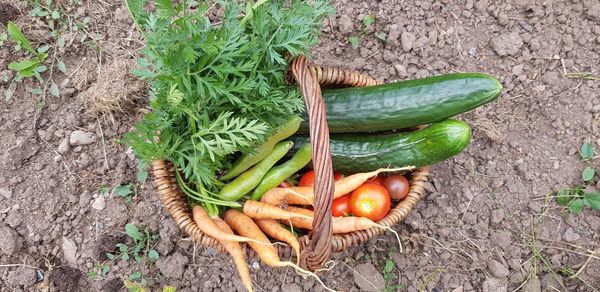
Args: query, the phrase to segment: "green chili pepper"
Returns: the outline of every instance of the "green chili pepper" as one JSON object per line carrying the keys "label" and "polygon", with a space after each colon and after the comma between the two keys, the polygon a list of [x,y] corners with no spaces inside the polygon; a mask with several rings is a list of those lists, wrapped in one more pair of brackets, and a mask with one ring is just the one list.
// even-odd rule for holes
{"label": "green chili pepper", "polygon": [[259,185],[254,190],[251,197],[252,200],[260,200],[263,194],[269,190],[277,186],[289,177],[307,165],[311,160],[311,155],[312,153],[310,144],[306,144],[299,148],[298,150],[291,159],[284,163],[270,169],[263,178]]}
{"label": "green chili pepper", "polygon": [[254,165],[258,163],[270,154],[275,144],[291,136],[298,130],[302,119],[298,116],[294,115],[284,124],[280,125],[270,137],[257,149],[252,153],[243,155],[237,160],[235,162],[231,169],[224,175],[220,179],[224,181],[230,180],[236,177]]}
{"label": "green chili pepper", "polygon": [[224,200],[237,201],[254,189],[261,181],[264,176],[273,166],[278,161],[286,154],[293,145],[294,142],[286,141],[277,143],[270,154],[264,159],[250,169],[239,176],[234,180],[223,187],[219,194],[220,198]]}

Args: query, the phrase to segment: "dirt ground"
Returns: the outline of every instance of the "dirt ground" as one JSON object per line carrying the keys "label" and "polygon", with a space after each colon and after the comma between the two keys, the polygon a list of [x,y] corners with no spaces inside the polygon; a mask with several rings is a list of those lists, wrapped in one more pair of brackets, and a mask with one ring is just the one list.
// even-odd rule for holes
{"label": "dirt ground", "polygon": [[[581,184],[581,172],[585,165],[580,159],[579,146],[588,141],[600,149],[600,80],[564,77],[564,73],[589,72],[600,77],[600,4],[597,0],[419,1],[392,0],[370,1],[335,0],[337,15],[329,20],[313,56],[315,63],[354,69],[386,81],[415,78],[460,71],[486,72],[499,78],[506,89],[497,101],[460,117],[473,126],[473,140],[465,153],[433,167],[427,196],[397,229],[405,248],[401,254],[391,233],[336,255],[333,269],[319,273],[328,287],[343,291],[600,291],[600,212],[587,208],[579,215],[569,214],[550,197],[553,191]],[[50,51],[48,66],[54,57],[66,63],[66,72],[44,73],[46,80],[52,79],[59,86],[60,96],[31,94],[29,90],[40,85],[31,80],[11,85],[14,74],[7,65],[25,55],[13,52],[12,44],[0,47],[0,92],[13,87],[16,91],[10,100],[0,99],[0,291],[121,291],[125,280],[142,281],[154,292],[171,285],[179,291],[243,291],[230,257],[194,244],[181,233],[163,209],[150,181],[137,183],[137,160],[119,140],[145,112],[145,86],[127,73],[143,44],[120,0],[80,1],[54,1],[66,9],[60,21],[87,22],[83,29],[66,28],[62,33],[67,45]],[[273,269],[251,260],[251,272],[257,291],[323,291],[313,279],[304,279],[289,269]],[[35,45],[54,42],[47,21],[29,15],[33,6],[22,1],[0,0],[1,34],[8,19],[16,22]],[[124,232],[126,222],[145,227],[159,238],[148,245],[159,252],[159,260],[108,260],[106,252],[118,253],[116,243],[133,244]],[[104,108],[113,109],[114,95],[130,101],[111,117],[101,114]],[[375,25],[361,30],[363,16],[375,15]],[[131,183],[133,194],[126,195],[114,187]],[[360,46],[354,50],[347,39],[355,35],[361,38]],[[385,33],[387,44],[377,39],[374,33]],[[600,172],[598,157],[590,162]],[[109,92],[93,102],[100,92]],[[600,189],[600,183],[587,187]]]}

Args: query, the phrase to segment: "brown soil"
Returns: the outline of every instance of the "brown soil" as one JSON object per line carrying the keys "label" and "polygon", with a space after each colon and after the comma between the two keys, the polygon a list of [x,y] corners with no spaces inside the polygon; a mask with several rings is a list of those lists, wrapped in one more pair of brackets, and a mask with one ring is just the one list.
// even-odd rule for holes
{"label": "brown soil", "polygon": [[[406,250],[400,255],[394,236],[389,234],[335,256],[335,267],[319,274],[330,288],[345,291],[381,290],[401,283],[400,291],[511,291],[522,288],[526,291],[597,291],[600,287],[600,212],[587,208],[579,215],[569,215],[552,199],[544,200],[552,191],[580,184],[583,164],[577,151],[584,140],[600,148],[600,81],[562,77],[565,72],[591,72],[597,76],[600,68],[600,6],[596,0],[553,1],[450,1],[402,0],[358,1],[336,0],[337,15],[329,19],[313,58],[316,63],[358,70],[387,82],[461,71],[486,72],[499,78],[505,87],[503,95],[495,102],[459,117],[473,125],[473,141],[466,151],[455,158],[432,167],[432,180],[427,186],[428,195],[397,229]],[[244,291],[229,256],[190,243],[165,213],[150,183],[136,185],[132,203],[113,193],[104,194],[104,207],[98,199],[104,187],[136,182],[136,158],[119,140],[147,109],[135,102],[116,112],[113,120],[90,114],[89,88],[106,88],[98,72],[107,72],[115,61],[132,62],[142,45],[121,0],[88,1],[67,9],[74,18],[91,17],[89,32],[102,34],[94,41],[80,42],[81,32],[66,31],[67,47],[56,51],[68,68],[64,74],[55,70],[53,77],[61,92],[60,98],[47,94],[45,102],[28,90],[40,85],[30,80],[19,83],[11,100],[0,99],[0,228],[8,236],[0,236],[0,291],[117,291],[133,272],[141,272],[153,292],[171,284],[179,291]],[[124,225],[129,222],[145,226],[160,238],[151,245],[160,253],[159,261],[111,260],[109,272],[93,277],[116,242],[125,242]],[[257,291],[322,291],[314,279],[304,279],[290,269],[272,269],[252,260],[248,261]],[[0,23],[16,17],[16,23],[27,24],[23,32],[38,43],[48,38],[49,29],[30,16],[26,1],[14,1],[23,13],[7,12],[7,2],[0,2]],[[369,31],[386,33],[388,42],[382,42],[370,34],[363,35],[359,49],[352,49],[347,38],[359,34],[362,17],[368,14],[376,16],[376,23]],[[11,44],[0,48],[0,91],[7,89],[14,74],[6,67],[22,55],[13,53]],[[84,143],[68,143],[75,131],[83,131]],[[389,260],[395,264],[388,281],[384,280],[384,267]],[[35,268],[46,276],[44,281],[22,271]],[[139,93],[139,84],[127,82],[126,92]],[[575,279],[568,277],[568,270],[581,271]],[[590,163],[600,170],[598,157]],[[540,251],[546,263],[534,256]]]}

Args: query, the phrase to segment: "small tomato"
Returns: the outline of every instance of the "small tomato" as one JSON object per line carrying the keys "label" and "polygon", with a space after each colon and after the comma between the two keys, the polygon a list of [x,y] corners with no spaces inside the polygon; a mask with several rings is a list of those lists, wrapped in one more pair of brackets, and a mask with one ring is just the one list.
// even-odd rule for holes
{"label": "small tomato", "polygon": [[350,195],[348,194],[337,198],[333,200],[332,209],[332,216],[336,217],[340,217],[347,216],[351,214],[350,205]]}
{"label": "small tomato", "polygon": [[366,217],[376,222],[386,216],[391,206],[391,199],[386,189],[380,185],[372,183],[365,183],[352,192],[350,199],[350,209],[353,215],[360,217]]}

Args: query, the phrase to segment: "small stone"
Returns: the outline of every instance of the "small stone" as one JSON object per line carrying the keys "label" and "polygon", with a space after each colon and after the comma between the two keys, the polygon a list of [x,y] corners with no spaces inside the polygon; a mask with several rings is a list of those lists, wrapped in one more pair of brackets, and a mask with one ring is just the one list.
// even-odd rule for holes
{"label": "small stone", "polygon": [[22,245],[22,239],[20,235],[14,230],[8,226],[0,225],[0,252],[8,256],[12,255],[20,249]]}
{"label": "small stone", "polygon": [[491,222],[495,224],[498,224],[502,222],[505,216],[504,211],[500,209],[496,209],[491,212]]}
{"label": "small stone", "polygon": [[477,11],[482,12],[486,11],[488,7],[488,1],[486,0],[480,0],[476,2],[475,2],[474,6]]}
{"label": "small stone", "polygon": [[568,242],[572,242],[577,241],[580,237],[580,235],[574,231],[575,230],[571,227],[569,227],[565,232],[563,235],[563,238]]}
{"label": "small stone", "polygon": [[302,292],[302,288],[297,284],[295,283],[291,283],[289,284],[282,284],[281,286],[281,290],[287,292]]}
{"label": "small stone", "polygon": [[12,189],[4,188],[0,188],[0,195],[7,199],[11,199],[13,197],[13,193]]}
{"label": "small stone", "polygon": [[57,151],[59,154],[64,155],[68,154],[71,150],[71,145],[69,139],[70,138],[64,138],[59,145]]}
{"label": "small stone", "polygon": [[260,264],[256,261],[255,260],[252,264],[253,269],[258,270],[260,270]]}
{"label": "small stone", "polygon": [[522,75],[521,74],[523,70],[524,66],[523,64],[522,64],[518,65],[517,65],[512,68],[512,73],[516,76]]}
{"label": "small stone", "polygon": [[73,267],[77,267],[77,258],[76,254],[77,252],[77,248],[76,244],[71,238],[67,237],[63,237],[62,240],[62,245],[63,255],[68,264]]}
{"label": "small stone", "polygon": [[404,52],[408,52],[411,50],[412,50],[414,42],[415,42],[416,38],[412,33],[408,32],[403,32],[401,35],[401,45]]}
{"label": "small stone", "polygon": [[510,273],[509,272],[508,268],[501,263],[493,259],[491,259],[488,263],[488,270],[489,268],[491,274],[496,277],[499,278],[503,278],[508,277]]}
{"label": "small stone", "polygon": [[349,33],[353,31],[353,24],[351,18],[346,15],[341,15],[338,21],[338,27],[341,33],[345,34]]}
{"label": "small stone", "polygon": [[499,13],[497,18],[500,25],[506,26],[509,22],[509,18],[508,17],[505,13],[501,12],[502,13]]}
{"label": "small stone", "polygon": [[101,210],[105,209],[106,205],[105,197],[104,196],[100,196],[94,200],[91,206],[93,209],[97,210]]}
{"label": "small stone", "polygon": [[523,45],[523,41],[521,37],[518,32],[510,32],[512,33],[503,34],[492,39],[491,44],[492,47],[499,56],[516,55],[521,49]]}
{"label": "small stone", "polygon": [[507,290],[506,281],[502,280],[504,279],[499,279],[491,277],[492,278],[487,278],[483,283],[482,291],[485,292],[506,292]]}
{"label": "small stone", "polygon": [[78,130],[71,132],[71,134],[69,140],[70,145],[73,146],[87,145],[91,144],[95,142],[95,137],[93,134]]}
{"label": "small stone", "polygon": [[532,292],[541,292],[541,284],[536,274],[533,274],[529,279],[523,288],[522,292],[523,291]]}
{"label": "small stone", "polygon": [[369,263],[365,263],[357,266],[353,273],[354,279],[354,283],[359,287],[360,291],[380,291],[384,290],[386,286],[386,282],[384,278],[381,274],[376,268],[376,267]]}
{"label": "small stone", "polygon": [[589,20],[594,21],[598,23],[600,23],[600,3],[597,3],[589,8],[586,12],[586,15]]}
{"label": "small stone", "polygon": [[548,273],[542,277],[541,282],[542,289],[544,289],[544,291],[560,291],[561,287],[563,287],[564,286],[562,276],[558,274],[554,274]]}
{"label": "small stone", "polygon": [[393,66],[398,76],[403,77],[407,76],[408,75],[406,67],[401,64],[397,64]]}
{"label": "small stone", "polygon": [[390,24],[387,40],[391,42],[396,42],[400,36],[401,33],[399,25],[395,24],[391,25]]}
{"label": "small stone", "polygon": [[524,20],[520,20],[519,22],[518,20],[518,24],[524,29],[529,32],[533,32],[533,28],[529,23]]}

